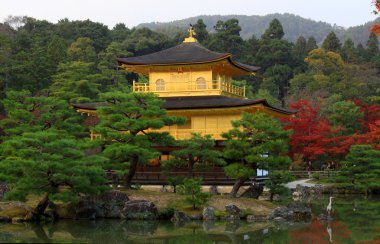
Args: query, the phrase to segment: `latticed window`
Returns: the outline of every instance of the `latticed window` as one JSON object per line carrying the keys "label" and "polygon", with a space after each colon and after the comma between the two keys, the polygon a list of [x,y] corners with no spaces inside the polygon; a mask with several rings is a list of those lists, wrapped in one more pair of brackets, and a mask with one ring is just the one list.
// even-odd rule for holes
{"label": "latticed window", "polygon": [[159,79],[157,80],[156,81],[156,91],[164,91],[165,89],[165,81],[163,79]]}
{"label": "latticed window", "polygon": [[206,82],[205,78],[201,77],[200,77],[196,79],[197,90],[200,89],[206,89]]}

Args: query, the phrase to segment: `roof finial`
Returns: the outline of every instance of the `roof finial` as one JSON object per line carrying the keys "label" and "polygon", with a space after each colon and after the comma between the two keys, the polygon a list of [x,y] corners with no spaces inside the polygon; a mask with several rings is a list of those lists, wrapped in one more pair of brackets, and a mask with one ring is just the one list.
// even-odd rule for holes
{"label": "roof finial", "polygon": [[195,30],[193,26],[192,25],[191,23],[190,26],[188,29],[189,37],[185,38],[184,42],[186,43],[191,42],[197,42],[197,39],[193,36],[196,36]]}

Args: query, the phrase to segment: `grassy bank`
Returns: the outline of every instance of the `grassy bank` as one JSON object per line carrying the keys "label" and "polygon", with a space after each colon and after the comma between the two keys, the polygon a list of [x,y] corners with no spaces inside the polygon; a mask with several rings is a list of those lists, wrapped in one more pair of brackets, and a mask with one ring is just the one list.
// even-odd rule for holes
{"label": "grassy bank", "polygon": [[[161,211],[166,208],[173,208],[179,211],[183,211],[189,215],[202,213],[203,208],[193,210],[192,206],[184,203],[184,196],[170,192],[161,192],[156,190],[150,189],[141,189],[139,190],[124,190],[128,195],[131,200],[147,200],[153,202],[157,207]],[[221,212],[225,211],[225,205],[230,204],[234,204],[241,209],[243,213],[249,214],[260,215],[267,215],[275,208],[279,206],[275,203],[273,203],[266,201],[248,198],[230,198],[228,194],[224,194],[222,195],[212,195],[209,201],[205,206],[209,206],[213,207],[217,211]]]}

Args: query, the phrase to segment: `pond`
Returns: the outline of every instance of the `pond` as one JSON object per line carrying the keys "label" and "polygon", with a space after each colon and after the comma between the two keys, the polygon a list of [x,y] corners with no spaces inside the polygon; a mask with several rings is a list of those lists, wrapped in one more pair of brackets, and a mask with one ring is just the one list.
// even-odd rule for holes
{"label": "pond", "polygon": [[114,220],[98,220],[94,221],[84,220],[61,220],[55,223],[41,224],[28,223],[12,224],[0,224],[0,243],[11,242],[43,242],[96,243],[331,243],[380,243],[380,198],[348,197],[342,198],[336,197],[333,202],[333,220],[329,222],[318,219],[319,214],[324,213],[328,200],[326,196],[324,198],[309,202],[313,212],[313,218],[308,223],[282,223],[278,222],[254,223],[249,223],[245,221],[227,222],[192,222],[185,225],[177,225],[167,221],[136,221]]}

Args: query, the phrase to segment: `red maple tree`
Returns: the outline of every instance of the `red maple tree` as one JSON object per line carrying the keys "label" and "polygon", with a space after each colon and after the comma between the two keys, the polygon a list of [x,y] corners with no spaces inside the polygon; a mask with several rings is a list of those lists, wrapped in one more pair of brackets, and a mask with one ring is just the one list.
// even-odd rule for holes
{"label": "red maple tree", "polygon": [[370,130],[370,125],[373,125],[376,121],[380,120],[380,106],[376,104],[370,105],[369,105],[358,99],[353,99],[352,101],[358,106],[360,107],[360,110],[363,114],[364,115],[361,121],[360,122],[362,123],[362,127],[363,133],[369,132]]}
{"label": "red maple tree", "polygon": [[372,145],[374,149],[379,150],[380,150],[380,120],[378,120],[371,124],[369,124],[369,130],[367,133],[355,135],[356,142],[354,143],[357,144],[363,144]]}
{"label": "red maple tree", "polygon": [[319,115],[319,107],[315,106],[312,106],[310,102],[306,100],[300,100],[290,105],[290,109],[297,110],[297,114],[293,117],[284,119],[285,126],[284,127],[285,130],[293,130],[293,133],[289,141],[290,148],[289,155],[294,158],[295,155],[302,155],[304,159],[313,161],[322,155],[326,157],[331,161],[339,161],[348,151],[354,140],[352,137],[339,135],[342,128],[333,128],[329,123],[327,118],[324,118]]}
{"label": "red maple tree", "polygon": [[[375,10],[372,12],[375,14],[379,14],[380,10],[380,0],[373,0],[372,2],[375,7]],[[371,30],[373,33],[379,36],[380,34],[380,24],[373,24]]]}

